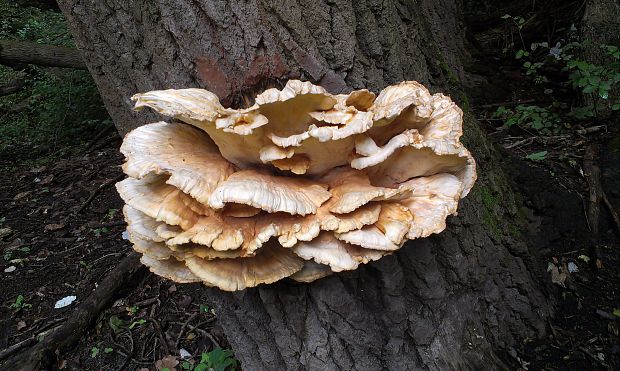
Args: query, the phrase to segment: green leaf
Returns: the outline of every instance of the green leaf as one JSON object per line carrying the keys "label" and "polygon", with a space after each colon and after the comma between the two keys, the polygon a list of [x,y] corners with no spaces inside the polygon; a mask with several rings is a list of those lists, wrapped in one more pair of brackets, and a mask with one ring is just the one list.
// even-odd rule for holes
{"label": "green leaf", "polygon": [[94,358],[98,356],[99,352],[99,348],[97,347],[92,347],[91,350],[91,358]]}
{"label": "green leaf", "polygon": [[515,57],[517,59],[519,59],[523,57],[525,52],[524,50],[520,49],[516,52]]}
{"label": "green leaf", "polygon": [[593,92],[596,88],[597,87],[592,85],[588,85],[584,87],[583,92],[584,94],[588,94]]}
{"label": "green leaf", "polygon": [[548,151],[540,151],[542,152],[538,152],[527,155],[525,158],[532,161],[541,161],[545,159],[548,153]]}
{"label": "green leaf", "polygon": [[590,257],[586,255],[585,255],[581,254],[583,255],[578,256],[578,259],[584,261],[586,264],[589,263],[590,259]]}
{"label": "green leaf", "polygon": [[612,105],[612,110],[617,111],[615,110],[620,110],[620,103],[617,103]]}
{"label": "green leaf", "polygon": [[125,321],[121,320],[118,316],[111,316],[109,320],[109,325],[111,329],[112,329],[114,333],[118,333],[126,324]]}
{"label": "green leaf", "polygon": [[612,313],[614,314],[612,315],[616,315],[614,316],[620,317],[620,309],[614,309]]}
{"label": "green leaf", "polygon": [[511,18],[511,15],[507,14],[506,14],[502,16],[501,15],[501,19],[507,19]]}
{"label": "green leaf", "polygon": [[146,324],[146,320],[142,319],[139,319],[139,320],[132,322],[129,327],[130,330],[134,328],[135,326],[144,324],[145,322]]}
{"label": "green leaf", "polygon": [[206,371],[208,368],[208,366],[204,363],[200,363],[194,367],[194,371]]}
{"label": "green leaf", "polygon": [[181,364],[182,369],[187,370],[191,370],[192,366],[189,362],[185,361]]}
{"label": "green leaf", "polygon": [[113,352],[113,348],[107,347],[104,349],[104,353],[108,354]]}

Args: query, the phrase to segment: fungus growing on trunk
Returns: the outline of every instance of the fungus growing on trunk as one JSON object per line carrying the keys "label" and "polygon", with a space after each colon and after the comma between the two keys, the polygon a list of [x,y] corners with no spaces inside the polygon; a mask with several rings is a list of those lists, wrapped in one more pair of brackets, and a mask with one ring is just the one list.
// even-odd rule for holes
{"label": "fungus growing on trunk", "polygon": [[160,122],[142,126],[126,135],[121,150],[127,159],[122,169],[129,177],[116,185],[126,205],[124,211],[130,241],[143,256],[142,261],[152,272],[178,282],[199,282],[231,291],[277,281],[286,277],[302,282],[308,282],[376,260],[401,248],[408,239],[423,238],[446,229],[446,216],[456,213],[459,199],[467,195],[476,178],[475,160],[459,141],[462,131],[462,112],[449,98],[441,94],[432,94],[418,82],[405,82],[386,88],[377,96],[366,90],[333,96],[312,83],[290,80],[282,90],[270,89],[257,96],[252,107],[236,110],[223,107],[215,95],[205,90],[191,89],[156,91],[135,95],[136,108],[148,107],[175,120],[171,123]]}

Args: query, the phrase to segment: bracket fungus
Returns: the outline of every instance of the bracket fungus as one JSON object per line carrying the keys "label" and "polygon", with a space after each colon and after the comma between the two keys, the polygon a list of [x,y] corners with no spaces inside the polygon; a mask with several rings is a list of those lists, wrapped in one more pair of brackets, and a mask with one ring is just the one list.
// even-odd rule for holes
{"label": "bracket fungus", "polygon": [[223,107],[215,95],[206,90],[192,89],[153,91],[132,97],[137,109],[147,107],[173,119],[171,123],[159,122],[141,126],[126,135],[120,151],[127,157],[122,169],[129,177],[116,185],[125,203],[124,211],[130,241],[143,256],[142,261],[152,272],[177,282],[200,282],[229,292],[276,281],[287,277],[300,282],[310,282],[333,273],[353,269],[399,250],[408,239],[423,238],[446,229],[446,216],[456,213],[459,199],[467,195],[476,178],[475,160],[459,141],[462,131],[462,111],[444,94],[432,94],[418,82],[404,82],[386,88],[377,96],[365,89],[335,96],[310,83],[291,79],[282,90],[270,89],[258,95],[253,106],[237,110]]}

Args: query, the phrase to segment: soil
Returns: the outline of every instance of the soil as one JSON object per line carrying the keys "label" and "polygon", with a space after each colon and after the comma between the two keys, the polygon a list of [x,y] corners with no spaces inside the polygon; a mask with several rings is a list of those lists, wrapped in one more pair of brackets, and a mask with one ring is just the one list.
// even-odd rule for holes
{"label": "soil", "polygon": [[[3,175],[0,181],[1,250],[0,271],[2,286],[0,293],[0,350],[60,325],[71,315],[72,311],[118,263],[130,250],[129,242],[123,239],[124,223],[121,210],[123,204],[113,185],[106,186],[81,213],[77,213],[87,199],[103,184],[109,184],[121,175],[122,156],[118,150],[120,140],[110,139],[105,147],[86,154],[79,153],[46,166],[14,165],[17,161],[6,156],[0,163]],[[155,363],[171,352],[176,353],[182,348],[199,359],[201,353],[227,344],[200,285],[177,285],[145,271],[138,282],[118,293],[115,304],[101,315],[96,325],[70,354],[58,356],[57,365],[60,369],[78,370],[154,368]],[[72,304],[60,309],[53,308],[57,301],[71,295],[78,297]],[[11,308],[19,295],[24,297],[23,305]]]}

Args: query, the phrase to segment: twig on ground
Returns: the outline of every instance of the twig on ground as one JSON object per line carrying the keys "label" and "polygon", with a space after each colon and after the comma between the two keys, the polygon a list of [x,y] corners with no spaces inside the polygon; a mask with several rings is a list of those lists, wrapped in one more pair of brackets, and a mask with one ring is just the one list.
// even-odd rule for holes
{"label": "twig on ground", "polygon": [[125,226],[126,222],[124,220],[122,221],[107,222],[97,223],[87,223],[87,226],[93,229],[106,227],[110,227]]}
{"label": "twig on ground", "polygon": [[521,104],[533,103],[537,101],[536,99],[528,99],[526,100],[516,101],[500,102],[481,105],[478,107],[485,108],[490,108],[502,106],[511,106]]}
{"label": "twig on ground", "polygon": [[115,252],[117,253],[112,253],[106,254],[96,259],[87,265],[94,266],[94,264],[101,260],[111,256],[117,256],[122,254],[122,252]]}
{"label": "twig on ground", "polygon": [[199,313],[194,313],[186,320],[182,326],[175,342],[175,350],[177,350],[179,346],[180,341],[189,323],[194,319],[195,319],[198,314]]}
{"label": "twig on ground", "polygon": [[148,320],[153,326],[159,337],[165,352],[165,354],[170,354],[170,352],[168,344],[161,328],[158,322],[153,318],[149,318]]}
{"label": "twig on ground", "polygon": [[532,137],[529,137],[531,138],[527,138],[504,146],[505,149],[509,149],[522,145],[527,145],[531,144],[534,140],[536,138]]}
{"label": "twig on ground", "polygon": [[120,174],[116,177],[108,180],[102,184],[93,191],[89,197],[81,206],[76,212],[75,214],[79,214],[106,188],[110,186],[123,179],[125,175],[124,174]]}
{"label": "twig on ground", "polygon": [[121,371],[125,369],[132,359],[133,358],[134,346],[133,336],[130,330],[127,330],[126,332],[130,341],[131,347],[125,359],[125,360],[119,369],[119,371]]}
{"label": "twig on ground", "polygon": [[592,255],[595,257],[594,264],[596,268],[601,269],[602,267],[602,256],[598,246],[599,228],[600,206],[602,190],[600,182],[600,170],[596,162],[596,159],[598,155],[598,148],[595,144],[591,144],[586,149],[583,166],[584,175],[588,184],[589,190],[589,194],[587,208],[587,214],[590,227],[592,234]]}
{"label": "twig on ground", "polygon": [[108,125],[100,131],[91,141],[86,148],[85,147],[84,153],[88,153],[97,142],[103,137],[109,133],[115,128],[114,125]]}
{"label": "twig on ground", "polygon": [[154,297],[138,302],[134,303],[133,306],[140,307],[144,307],[149,306],[158,302],[160,300],[156,297]]}
{"label": "twig on ground", "polygon": [[600,131],[604,129],[605,131],[607,130],[607,126],[605,125],[597,125],[599,126],[594,126],[582,129],[576,130],[576,133],[583,135]]}
{"label": "twig on ground", "polygon": [[35,337],[30,337],[7,348],[0,351],[0,360],[4,359],[24,348],[27,347],[34,345],[37,341]]}
{"label": "twig on ground", "polygon": [[610,213],[614,222],[616,229],[617,232],[620,233],[620,217],[618,213],[607,197],[606,193],[603,190],[602,195],[602,199],[603,201]]}

